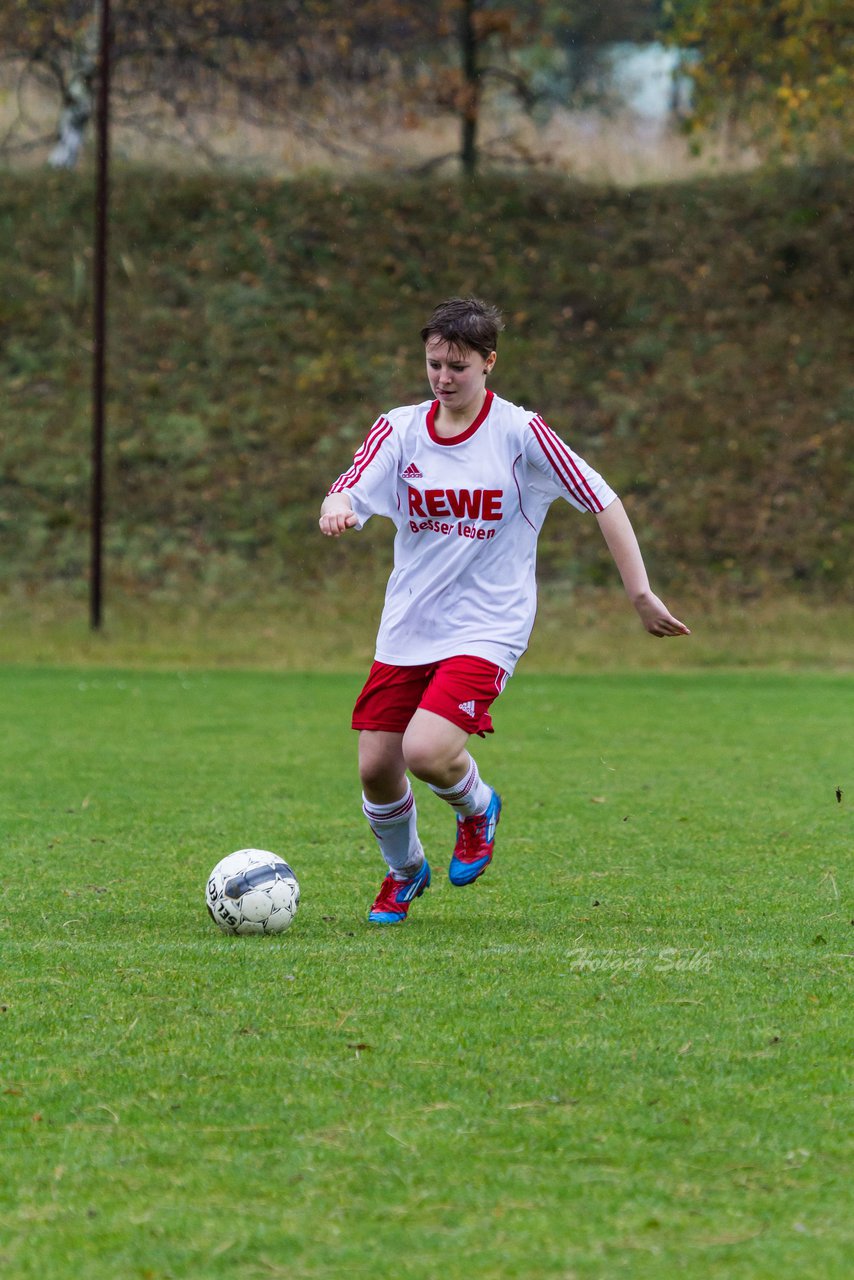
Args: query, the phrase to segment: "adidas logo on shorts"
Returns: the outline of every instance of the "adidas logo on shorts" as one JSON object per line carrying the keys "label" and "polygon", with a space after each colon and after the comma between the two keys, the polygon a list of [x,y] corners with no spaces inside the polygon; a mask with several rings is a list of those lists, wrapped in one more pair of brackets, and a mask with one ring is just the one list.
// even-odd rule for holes
{"label": "adidas logo on shorts", "polygon": [[459,709],[469,716],[474,717],[476,708],[474,699],[458,704]]}
{"label": "adidas logo on shorts", "polygon": [[419,479],[423,478],[423,475],[414,462],[413,462],[402,472],[402,478],[407,479]]}

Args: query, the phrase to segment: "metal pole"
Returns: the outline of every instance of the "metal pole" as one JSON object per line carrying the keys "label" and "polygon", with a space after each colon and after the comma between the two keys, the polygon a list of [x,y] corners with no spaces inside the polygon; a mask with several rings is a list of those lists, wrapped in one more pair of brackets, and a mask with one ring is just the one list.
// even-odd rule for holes
{"label": "metal pole", "polygon": [[100,43],[97,113],[97,152],[95,210],[93,354],[93,382],[90,597],[90,624],[92,630],[99,630],[102,622],[103,562],[105,397],[108,203],[109,195],[109,117],[110,35],[111,29],[110,0],[100,0]]}

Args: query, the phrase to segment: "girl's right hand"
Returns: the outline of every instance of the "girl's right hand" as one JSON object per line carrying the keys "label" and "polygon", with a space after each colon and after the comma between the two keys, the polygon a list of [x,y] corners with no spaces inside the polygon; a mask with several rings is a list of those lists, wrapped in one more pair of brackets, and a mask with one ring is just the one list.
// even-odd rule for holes
{"label": "girl's right hand", "polygon": [[321,532],[327,536],[336,537],[357,524],[357,518],[352,508],[349,496],[342,494],[327,495],[322,505],[319,523]]}

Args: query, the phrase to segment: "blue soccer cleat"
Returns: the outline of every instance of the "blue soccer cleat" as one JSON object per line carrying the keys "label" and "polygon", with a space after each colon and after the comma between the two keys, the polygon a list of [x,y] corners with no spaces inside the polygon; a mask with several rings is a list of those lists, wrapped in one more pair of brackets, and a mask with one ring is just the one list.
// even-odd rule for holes
{"label": "blue soccer cleat", "polygon": [[486,870],[493,857],[496,831],[503,803],[497,792],[493,791],[492,797],[485,813],[464,818],[457,816],[457,840],[448,871],[450,882],[457,887],[472,883]]}
{"label": "blue soccer cleat", "polygon": [[403,881],[396,880],[390,871],[386,876],[368,916],[369,922],[384,924],[395,924],[405,922],[410,904],[429,887],[431,880],[430,867],[425,859],[419,871],[410,879]]}

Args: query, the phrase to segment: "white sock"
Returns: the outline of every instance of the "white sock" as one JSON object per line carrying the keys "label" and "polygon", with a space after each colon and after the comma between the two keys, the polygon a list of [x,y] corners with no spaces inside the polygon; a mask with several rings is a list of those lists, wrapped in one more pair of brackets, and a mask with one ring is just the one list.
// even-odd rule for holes
{"label": "white sock", "polygon": [[417,834],[417,815],[415,802],[411,787],[407,779],[407,790],[399,800],[385,805],[368,802],[363,793],[363,811],[378,842],[382,856],[395,878],[402,881],[409,879],[417,873],[424,861],[423,849]]}
{"label": "white sock", "polygon": [[459,783],[449,789],[442,789],[429,784],[436,794],[452,806],[461,817],[468,817],[485,813],[493,794],[492,790],[481,778],[475,760],[469,755],[470,767]]}

